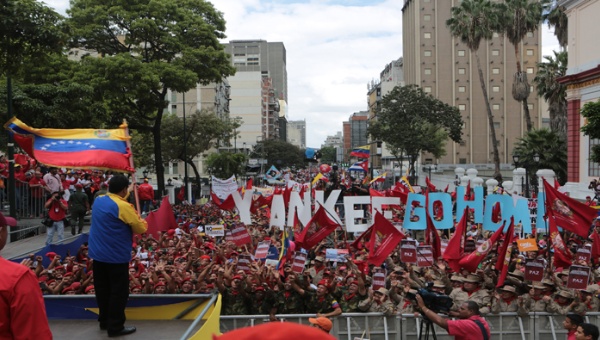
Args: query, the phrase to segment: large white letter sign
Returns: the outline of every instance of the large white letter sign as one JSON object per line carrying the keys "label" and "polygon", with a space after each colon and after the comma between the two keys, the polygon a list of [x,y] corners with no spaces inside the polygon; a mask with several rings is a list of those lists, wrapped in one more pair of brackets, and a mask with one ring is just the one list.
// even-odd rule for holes
{"label": "large white letter sign", "polygon": [[368,224],[364,223],[357,224],[356,219],[364,219],[364,211],[361,206],[360,210],[355,210],[355,205],[366,205],[370,204],[370,196],[345,196],[344,199],[345,216],[346,232],[362,232],[368,229]]}
{"label": "large white letter sign", "polygon": [[243,199],[242,198],[237,190],[232,193],[232,194],[236,207],[239,213],[241,221],[246,224],[252,224],[251,214],[250,213],[250,209],[252,202],[252,198],[253,194],[252,190],[247,190],[245,191]]}
{"label": "large white letter sign", "polygon": [[298,218],[304,227],[309,223],[311,217],[311,202],[310,193],[304,192],[304,201],[303,203],[298,192],[291,192],[288,208],[287,222],[287,226],[293,227],[294,221],[294,213],[297,209],[298,214]]}

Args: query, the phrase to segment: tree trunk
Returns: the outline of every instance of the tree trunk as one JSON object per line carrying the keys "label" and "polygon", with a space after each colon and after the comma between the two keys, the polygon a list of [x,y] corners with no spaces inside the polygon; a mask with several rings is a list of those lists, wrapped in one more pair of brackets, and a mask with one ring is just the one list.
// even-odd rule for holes
{"label": "tree trunk", "polygon": [[472,51],[474,52],[477,64],[480,81],[487,112],[491,138],[492,140],[492,146],[494,166],[494,177],[496,178],[501,177],[500,168],[500,163],[498,147],[498,143],[494,126],[494,119],[490,105],[488,95],[487,89],[483,73],[481,66],[480,59],[476,51]]}
{"label": "tree trunk", "polygon": [[157,184],[158,190],[161,195],[164,195],[165,186],[164,173],[164,166],[162,158],[161,149],[161,140],[160,136],[163,112],[163,108],[159,108],[157,114],[152,131],[153,134],[154,148],[155,166],[157,178]]}
{"label": "tree trunk", "polygon": [[199,173],[197,168],[194,162],[190,161],[189,163],[193,170],[195,175],[197,187],[198,195],[198,197],[201,196],[201,182]]}
{"label": "tree trunk", "polygon": [[533,126],[529,110],[527,100],[527,98],[526,98],[522,100],[524,115],[526,122],[527,132],[530,132],[533,128]]}
{"label": "tree trunk", "polygon": [[527,80],[527,74],[522,72],[522,69],[520,60],[519,45],[514,43],[514,47],[517,69],[516,74],[513,80],[513,98],[518,101],[522,101],[524,115],[526,123],[527,133],[531,131],[533,127],[529,110],[528,106],[527,99],[530,93],[530,87]]}

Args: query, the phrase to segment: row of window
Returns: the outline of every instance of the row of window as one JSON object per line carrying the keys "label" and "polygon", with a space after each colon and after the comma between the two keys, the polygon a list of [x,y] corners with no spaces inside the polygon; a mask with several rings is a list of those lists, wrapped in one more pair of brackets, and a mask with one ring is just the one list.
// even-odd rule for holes
{"label": "row of window", "polygon": [[[458,57],[462,57],[466,56],[466,50],[457,50],[457,55]],[[492,49],[491,51],[491,55],[494,56],[499,56],[500,54],[500,50],[498,49]],[[422,54],[426,57],[431,57],[433,53],[432,54],[432,50],[425,50]],[[534,54],[534,49],[526,49],[526,52],[525,50],[527,56],[533,56]]]}
{"label": "row of window", "polygon": [[[432,33],[430,32],[424,32],[423,38],[426,39],[431,39],[432,37]],[[430,20],[430,16],[429,15],[425,15],[424,18],[425,21],[429,21]],[[532,38],[533,37],[533,33],[532,32],[528,32],[527,35],[528,38]],[[497,33],[493,33],[493,37],[495,38],[499,37],[499,34]]]}

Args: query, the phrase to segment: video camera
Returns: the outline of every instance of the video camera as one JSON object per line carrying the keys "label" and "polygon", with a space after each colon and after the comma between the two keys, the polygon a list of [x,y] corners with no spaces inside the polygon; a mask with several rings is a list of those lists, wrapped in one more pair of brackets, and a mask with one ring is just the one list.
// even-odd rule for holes
{"label": "video camera", "polygon": [[[421,296],[423,300],[426,307],[436,313],[448,314],[453,304],[453,300],[449,296],[437,293],[432,290],[433,282],[427,282],[425,288],[422,288],[417,291],[417,294]],[[416,294],[411,293],[407,293],[407,298],[411,300],[416,300]]]}

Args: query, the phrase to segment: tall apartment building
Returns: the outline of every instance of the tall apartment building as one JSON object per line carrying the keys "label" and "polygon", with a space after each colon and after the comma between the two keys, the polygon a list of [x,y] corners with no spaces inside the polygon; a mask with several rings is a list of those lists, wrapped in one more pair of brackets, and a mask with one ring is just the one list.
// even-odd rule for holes
{"label": "tall apartment building", "polygon": [[358,111],[349,116],[349,120],[343,122],[344,153],[344,162],[349,162],[349,154],[353,148],[368,144],[367,133],[368,119],[369,115],[368,111]]}
{"label": "tall apartment building", "polygon": [[[279,100],[283,100],[288,103],[286,48],[282,42],[268,42],[264,40],[233,40],[224,45],[225,51],[231,55],[231,61],[236,70],[236,77],[242,73],[259,74],[259,81],[255,84],[244,83],[245,93],[241,93],[243,100],[250,99],[246,96],[255,96],[255,90],[252,95],[248,92],[252,86],[259,90],[259,96],[265,101],[256,106],[255,102],[237,105],[233,102],[237,100],[234,85],[230,80],[232,87],[232,117],[241,116],[245,125],[247,121],[251,126],[245,126],[239,130],[243,132],[238,141],[251,146],[256,144],[258,138],[278,138],[285,137],[287,133],[282,129],[287,129],[287,124],[280,124],[278,115],[274,114],[276,108],[280,107]],[[255,122],[268,125],[259,129]],[[248,81],[256,76],[243,77]]]}
{"label": "tall apartment building", "polygon": [[[464,120],[463,143],[448,142],[446,147],[447,155],[436,161],[429,155],[424,155],[423,162],[437,163],[443,166],[452,167],[456,164],[473,164],[481,170],[493,168],[493,160],[489,126],[484,99],[478,74],[477,63],[467,46],[451,35],[445,21],[451,17],[451,8],[460,4],[461,0],[404,0],[403,10],[403,44],[404,76],[406,84],[417,84],[426,92],[459,109]],[[482,41],[478,52],[494,118],[493,124],[499,144],[498,148],[503,169],[511,169],[513,144],[527,131],[523,112],[522,103],[515,101],[512,96],[512,83],[516,68],[516,58],[513,45],[502,35],[495,34],[491,41]],[[527,72],[529,83],[532,83],[537,70],[536,63],[540,59],[541,39],[539,32],[528,33],[519,47],[522,69]],[[531,94],[528,99],[528,106],[534,127],[540,127],[542,120],[542,112],[539,99],[532,85]]]}
{"label": "tall apartment building", "polygon": [[292,144],[302,149],[306,148],[306,120],[301,120],[297,121],[289,121],[287,124],[287,141]]}

